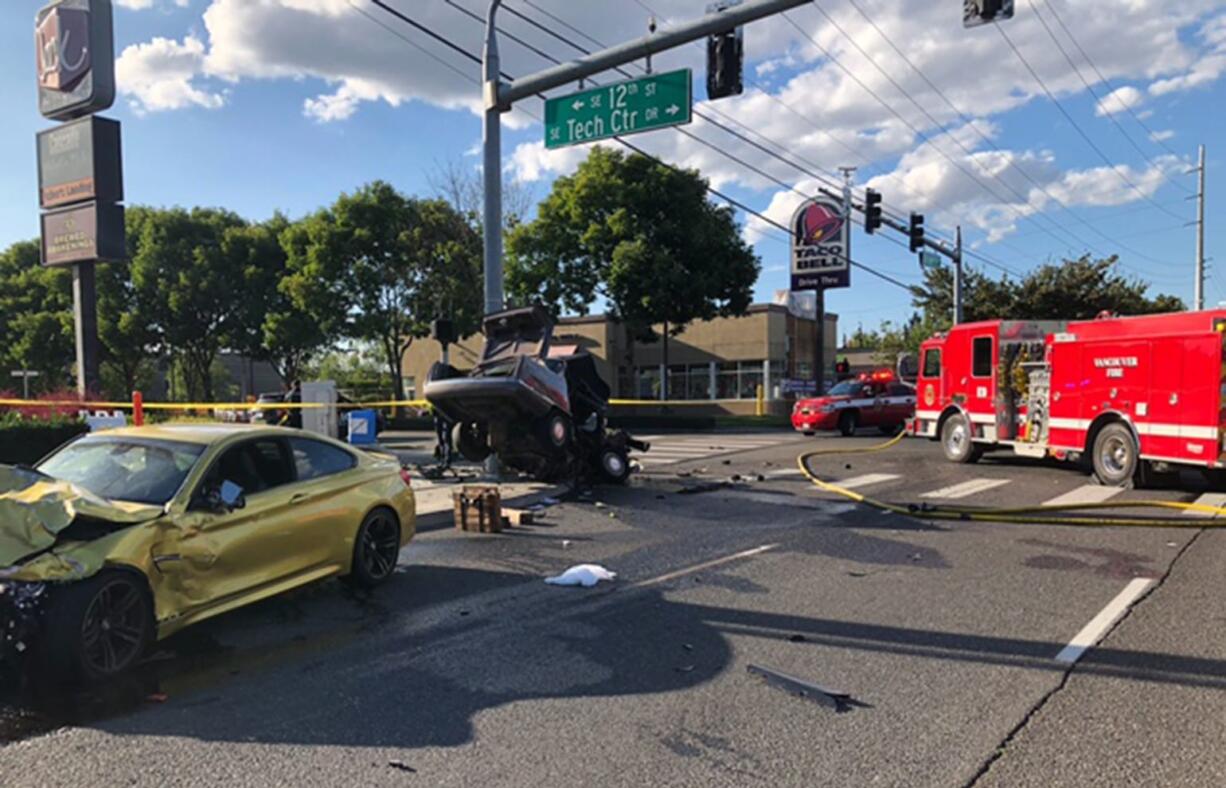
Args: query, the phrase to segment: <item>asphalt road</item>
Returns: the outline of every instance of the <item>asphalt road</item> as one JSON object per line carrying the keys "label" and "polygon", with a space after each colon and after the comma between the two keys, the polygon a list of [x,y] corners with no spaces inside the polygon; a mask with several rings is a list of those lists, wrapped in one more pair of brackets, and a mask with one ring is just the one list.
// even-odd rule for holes
{"label": "asphalt road", "polygon": [[[881,513],[818,493],[792,470],[801,448],[870,445],[880,437],[802,439],[789,433],[657,436],[633,484],[550,507],[543,523],[488,537],[429,528],[405,549],[397,578],[370,598],[356,597],[330,581],[205,623],[166,642],[137,675],[93,695],[22,701],[1,725],[0,784],[693,785],[1220,785],[1225,783],[1226,647],[1221,639],[1223,536],[1203,519],[1170,513],[1196,528],[1084,528],[968,522],[936,523]],[[821,458],[814,470],[883,499],[1007,506],[1106,495],[1075,468],[993,456],[972,467],[946,465],[934,444],[908,440],[885,453]],[[542,578],[586,561],[617,571],[617,581],[590,589],[548,587]],[[797,696],[751,672],[751,666],[780,672],[840,694]],[[1190,477],[1181,489],[1122,492],[1110,499],[1195,500]],[[1106,610],[1120,615],[1094,630],[1076,662],[1067,647]]]}

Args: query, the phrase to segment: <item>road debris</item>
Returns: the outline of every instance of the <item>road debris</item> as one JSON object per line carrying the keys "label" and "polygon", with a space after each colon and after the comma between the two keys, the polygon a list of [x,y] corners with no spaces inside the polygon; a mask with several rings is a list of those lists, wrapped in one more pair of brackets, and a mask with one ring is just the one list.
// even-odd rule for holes
{"label": "road debris", "polygon": [[417,770],[400,760],[394,759],[388,761],[388,766],[394,769],[411,773],[416,773]]}
{"label": "road debris", "polygon": [[562,540],[562,545],[563,549],[567,549],[571,546],[572,542],[571,540]]}
{"label": "road debris", "polygon": [[793,634],[788,637],[790,642],[808,642],[808,639],[805,635],[797,633],[798,634]]}
{"label": "road debris", "polygon": [[683,673],[689,673],[694,671],[695,667],[693,664],[688,664],[675,667],[676,672]]}
{"label": "road debris", "polygon": [[155,703],[165,703],[169,698],[168,694],[161,692],[154,692],[146,697],[146,702]]}
{"label": "road debris", "polygon": [[846,712],[856,707],[868,707],[868,705],[852,698],[849,693],[831,689],[770,669],[751,664],[747,666],[747,673],[763,678],[767,684],[834,709],[838,713]]}
{"label": "road debris", "polygon": [[582,586],[586,588],[592,587],[602,580],[613,581],[617,575],[602,566],[594,564],[582,564],[571,567],[558,576],[550,577],[545,579],[546,584],[561,586]]}

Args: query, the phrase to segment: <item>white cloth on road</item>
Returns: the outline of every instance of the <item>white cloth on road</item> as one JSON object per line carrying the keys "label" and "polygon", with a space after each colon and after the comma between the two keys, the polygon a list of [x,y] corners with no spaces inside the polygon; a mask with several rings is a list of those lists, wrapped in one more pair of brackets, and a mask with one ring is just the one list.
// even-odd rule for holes
{"label": "white cloth on road", "polygon": [[570,567],[560,575],[546,578],[545,582],[552,585],[565,586],[571,586],[580,585],[584,587],[592,587],[602,580],[612,581],[616,578],[616,574],[599,565],[591,564],[583,564]]}

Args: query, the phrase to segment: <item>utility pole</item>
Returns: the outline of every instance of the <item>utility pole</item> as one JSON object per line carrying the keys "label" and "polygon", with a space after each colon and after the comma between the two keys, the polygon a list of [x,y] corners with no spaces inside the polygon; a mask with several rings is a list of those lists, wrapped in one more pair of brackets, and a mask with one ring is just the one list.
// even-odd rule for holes
{"label": "utility pole", "polygon": [[483,220],[484,288],[485,313],[489,314],[504,309],[502,249],[502,200],[501,113],[510,109],[509,103],[504,107],[499,101],[500,77],[500,60],[497,43],[495,17],[502,0],[491,0],[488,12],[483,57],[484,82],[483,151],[484,213]]}
{"label": "utility pole", "polygon": [[1205,161],[1205,147],[1202,143],[1199,148],[1197,173],[1198,177],[1196,233],[1196,248],[1194,294],[1194,310],[1199,311],[1204,309],[1204,266],[1205,262],[1204,245],[1204,229],[1205,183],[1206,168]]}
{"label": "utility pole", "polygon": [[954,266],[953,297],[953,321],[955,325],[963,323],[963,286],[962,277],[963,270],[961,225],[956,227],[956,235],[955,250],[952,259]]}
{"label": "utility pole", "polygon": [[500,66],[496,37],[496,14],[502,0],[491,0],[487,13],[486,36],[483,54],[483,178],[485,194],[483,219],[485,308],[487,313],[500,310],[504,305],[501,228],[502,224],[501,186],[501,114],[510,111],[515,102],[624,64],[650,57],[654,53],[662,52],[717,33],[725,33],[745,24],[806,4],[809,0],[753,0],[709,14],[694,21],[617,45],[506,83],[500,82]]}

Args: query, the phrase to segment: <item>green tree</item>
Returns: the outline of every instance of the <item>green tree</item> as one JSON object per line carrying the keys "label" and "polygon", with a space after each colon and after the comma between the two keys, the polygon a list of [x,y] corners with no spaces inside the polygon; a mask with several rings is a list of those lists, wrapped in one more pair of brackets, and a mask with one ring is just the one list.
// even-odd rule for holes
{"label": "green tree", "polygon": [[48,268],[41,265],[38,241],[22,241],[14,244],[0,254],[0,365],[0,373],[8,382],[10,370],[23,369],[38,371],[42,375],[31,383],[31,391],[45,391],[65,388],[70,382],[70,372],[75,354],[70,270],[66,268]]}
{"label": "green tree", "polygon": [[707,181],[696,171],[674,169],[644,155],[629,155],[596,146],[573,175],[557,179],[533,222],[513,228],[508,237],[508,290],[521,302],[540,301],[555,312],[586,312],[598,298],[604,298],[633,337],[653,336],[652,325],[664,324],[666,335],[679,332],[691,321],[745,313],[761,264],[741,237],[730,208],[716,206],[706,198]]}
{"label": "green tree", "polygon": [[[1030,320],[1051,319],[1067,320],[1092,318],[1104,310],[1125,315],[1180,311],[1186,308],[1180,299],[1169,295],[1147,296],[1149,285],[1139,279],[1127,277],[1118,270],[1118,257],[1094,260],[1087,256],[1057,264],[1046,264],[1035,269],[1019,282],[1005,277],[994,280],[977,271],[969,270],[964,273],[963,320],[971,321],[1001,318]],[[924,286],[916,289],[913,303],[923,311],[926,323],[938,330],[949,326],[952,321],[952,268],[926,269]]]}
{"label": "green tree", "polygon": [[290,272],[284,286],[294,305],[316,320],[326,333],[372,343],[380,349],[397,397],[404,397],[402,358],[414,340],[428,335],[430,321],[446,311],[463,334],[475,330],[481,311],[481,241],[469,222],[444,200],[408,198],[383,181],[373,182],[350,194],[343,194],[333,206],[292,225],[282,235]]}
{"label": "green tree", "polygon": [[130,266],[132,287],[156,349],[168,355],[181,367],[188,398],[213,401],[215,390],[212,368],[218,354],[235,331],[243,308],[244,273],[240,256],[226,251],[227,232],[245,227],[247,223],[235,214],[223,210],[198,208],[188,211],[179,209],[151,210],[140,229]]}

